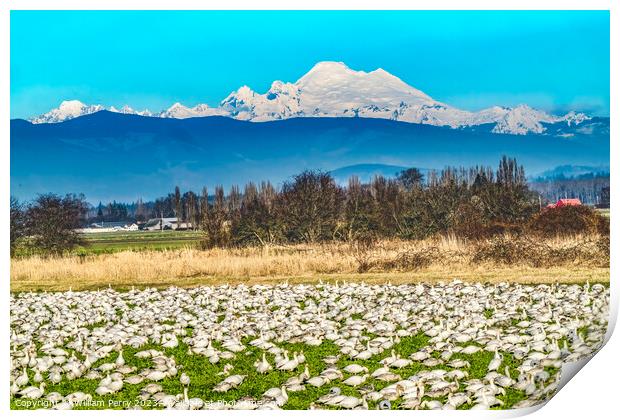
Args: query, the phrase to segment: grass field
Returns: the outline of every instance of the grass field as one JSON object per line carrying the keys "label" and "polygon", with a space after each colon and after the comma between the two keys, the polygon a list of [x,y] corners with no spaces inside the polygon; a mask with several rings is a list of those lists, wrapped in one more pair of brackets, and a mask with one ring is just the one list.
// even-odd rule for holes
{"label": "grass field", "polygon": [[[201,407],[224,408],[276,404],[265,392],[292,387],[277,406],[285,409],[340,408],[338,397],[356,401],[355,408],[424,408],[452,406],[453,394],[467,399],[452,408],[508,409],[538,404],[554,395],[560,376],[561,360],[578,360],[600,346],[608,319],[609,240],[599,236],[581,236],[546,239],[507,236],[470,242],[447,236],[423,241],[383,241],[370,246],[342,243],[198,250],[196,232],[121,232],[86,236],[90,246],[63,257],[20,257],[11,259],[11,409],[53,408],[52,399],[70,409],[181,408],[199,402]],[[355,362],[368,372],[358,386],[343,383],[354,376],[344,371]],[[228,390],[217,390],[222,381],[242,376],[240,385]],[[41,397],[19,397],[23,390],[41,389],[42,380],[47,386]],[[305,360],[286,370],[277,363],[282,354],[288,364],[302,354]],[[315,387],[309,380],[326,377],[328,370],[341,375]],[[260,374],[256,365],[264,355],[271,368]],[[107,392],[105,388],[112,378],[121,388]],[[534,340],[539,328],[546,329],[544,342]],[[368,375],[390,366],[386,377]],[[547,358],[541,366],[535,357],[542,350]],[[489,394],[480,395],[475,390],[486,383]],[[561,327],[553,315],[566,312]],[[159,352],[151,357],[139,356],[147,349]],[[154,371],[166,373],[161,379],[149,377]],[[146,392],[146,385],[156,385],[159,392]],[[182,375],[191,379],[188,389],[183,387]],[[488,387],[501,378],[502,389]],[[480,347],[474,354],[467,354],[465,348]],[[413,359],[421,351],[426,359]],[[55,380],[52,372],[64,372]],[[394,364],[405,359],[406,367]],[[29,357],[37,360],[32,368]]]}
{"label": "grass field", "polygon": [[[135,357],[136,352],[148,349],[159,350],[178,361],[183,366],[183,370],[192,378],[191,388],[193,397],[198,397],[205,401],[225,401],[233,403],[249,396],[257,399],[268,389],[281,386],[292,374],[276,370],[264,375],[257,373],[252,363],[261,358],[263,351],[252,347],[235,358],[235,366],[230,374],[246,374],[244,381],[237,389],[224,393],[216,392],[212,389],[216,383],[225,377],[219,375],[223,367],[205,362],[204,356],[188,353],[189,346],[181,343],[176,349],[169,349],[156,345],[150,345],[137,349],[127,346],[122,349],[126,364],[140,368],[150,367],[148,361]],[[126,385],[122,391],[112,396],[98,396],[95,391],[100,380],[78,379],[49,385],[48,391],[68,395],[74,392],[84,392],[92,395],[93,399],[88,406],[76,407],[76,409],[99,408],[112,408],[121,409],[137,405],[140,400],[140,391],[146,384]],[[361,398],[360,391],[354,387],[343,384],[341,380],[334,380],[320,387],[307,387],[303,392],[289,392],[289,398],[283,409],[307,409],[321,396],[327,394],[334,387],[339,387],[344,394]],[[295,352],[304,354],[311,375],[317,375],[328,366],[322,359],[329,355],[338,354],[339,348],[331,342],[325,342],[319,346],[309,346],[302,343],[280,345],[291,354]],[[493,357],[493,352],[483,351],[475,355],[460,355],[460,359],[470,362],[469,379],[483,379],[487,372],[486,368]],[[429,338],[422,333],[412,337],[405,337],[392,349],[399,354],[408,355],[428,345]],[[499,396],[505,410],[526,397],[523,391],[508,389],[505,396]],[[182,395],[183,388],[176,376],[160,382],[165,391],[171,395]],[[387,350],[362,363],[371,372],[381,367],[380,360],[390,355],[391,350]],[[517,377],[519,364],[508,353],[502,352],[504,360],[501,371],[508,367],[513,377]],[[420,363],[413,364],[397,372],[405,379],[427,368]],[[95,368],[106,363],[113,363],[118,356],[118,352],[114,352],[97,362]],[[381,389],[386,384],[372,377],[365,385]],[[141,407],[147,409],[164,408],[154,401],[142,402]],[[11,399],[11,409],[27,408],[18,399]],[[336,364],[340,369],[356,361],[344,358]],[[546,370],[552,377],[559,370],[551,367]],[[451,369],[444,363],[434,369]],[[467,409],[474,405],[470,403],[459,408]],[[435,351],[432,356],[439,357],[440,351]],[[247,346],[250,340],[246,339],[242,343]],[[466,384],[461,384],[461,391],[465,390]],[[301,366],[296,373],[301,374],[303,370]],[[431,397],[425,397],[423,401],[431,401]],[[446,403],[446,397],[440,400]]]}
{"label": "grass field", "polygon": [[603,216],[610,218],[610,209],[608,208],[604,209],[597,209],[597,212]]}
{"label": "grass field", "polygon": [[[51,408],[51,400],[65,404],[63,408],[188,408],[189,397],[203,406],[218,401],[253,408],[262,403],[287,409],[330,408],[377,408],[386,401],[394,408],[429,408],[451,404],[451,409],[487,408],[496,409],[531,406],[552,397],[559,382],[562,362],[578,361],[600,347],[607,326],[609,290],[601,285],[580,286],[574,285],[537,286],[468,284],[454,281],[449,284],[388,285],[344,284],[253,286],[147,289],[122,292],[111,290],[15,295],[11,296],[11,408]],[[18,397],[27,386],[36,388],[45,381],[45,395]],[[358,401],[347,407],[329,401],[334,394]],[[286,388],[289,395],[274,402],[269,390],[279,392]],[[237,376],[237,385],[222,390],[218,385]],[[362,382],[347,382],[357,373],[348,370],[354,363]],[[256,364],[264,356],[269,365],[261,372]],[[565,311],[561,326],[552,314]],[[191,380],[184,396],[183,374]],[[453,403],[452,396],[467,397],[459,403]],[[117,387],[107,389],[113,377]],[[88,404],[81,404],[88,394]],[[157,387],[149,392],[145,386]]]}
{"label": "grass field", "polygon": [[123,251],[164,250],[171,250],[195,246],[201,237],[201,233],[196,231],[183,231],[166,230],[162,231],[140,231],[134,232],[126,231],[99,233],[91,233],[83,235],[87,245],[75,251],[84,255],[111,253]]}
{"label": "grass field", "polygon": [[[237,284],[278,283],[286,280],[292,283],[313,283],[319,281],[363,281],[371,283],[399,283],[449,281],[455,279],[484,282],[555,283],[609,282],[609,250],[599,249],[600,238],[573,237],[528,243],[520,243],[509,238],[494,242],[468,243],[452,238],[422,241],[390,241],[381,243],[369,250],[361,250],[345,243],[287,246],[200,250],[192,249],[188,243],[181,249],[161,251],[152,250],[107,252],[82,256],[75,255],[56,258],[31,257],[11,259],[11,291],[45,290],[56,291],[69,290],[89,290],[111,286],[120,289],[151,286],[157,287],[211,285],[223,283]],[[125,246],[117,235],[107,240],[119,243],[118,247]],[[175,236],[162,236],[163,241]]]}

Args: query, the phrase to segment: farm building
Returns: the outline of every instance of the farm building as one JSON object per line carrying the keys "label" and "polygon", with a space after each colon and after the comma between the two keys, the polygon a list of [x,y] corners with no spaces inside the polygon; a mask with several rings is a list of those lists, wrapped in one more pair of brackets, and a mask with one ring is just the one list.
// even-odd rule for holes
{"label": "farm building", "polygon": [[193,228],[192,223],[182,222],[177,227],[177,218],[157,218],[149,219],[142,227],[143,230],[147,230],[151,231],[158,230],[185,230]]}
{"label": "farm building", "polygon": [[108,222],[103,221],[99,222],[91,223],[88,227],[95,229],[99,228],[100,229],[107,229],[122,228],[127,226],[127,223],[122,221],[116,221]]}
{"label": "farm building", "polygon": [[120,231],[138,231],[138,225],[134,223],[130,224],[123,222],[100,222],[98,223],[93,223],[81,229],[77,229],[78,232],[83,233],[106,233]]}
{"label": "farm building", "polygon": [[154,218],[149,220],[143,225],[142,229],[151,231],[156,230],[168,230],[176,228],[177,218]]}
{"label": "farm building", "polygon": [[564,199],[560,199],[555,203],[554,203],[547,205],[547,208],[558,208],[568,206],[578,206],[582,205],[582,202],[577,198],[568,198]]}

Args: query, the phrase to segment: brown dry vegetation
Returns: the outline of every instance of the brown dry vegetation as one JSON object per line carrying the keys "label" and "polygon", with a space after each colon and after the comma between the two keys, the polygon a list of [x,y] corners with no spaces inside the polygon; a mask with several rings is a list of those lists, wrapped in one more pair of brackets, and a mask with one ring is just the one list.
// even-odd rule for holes
{"label": "brown dry vegetation", "polygon": [[339,243],[308,245],[256,247],[225,249],[124,252],[102,255],[46,258],[42,257],[17,258],[11,260],[11,291],[89,289],[111,286],[119,288],[175,285],[185,287],[203,284],[234,283],[272,283],[277,282],[353,281],[407,283],[419,281],[449,281],[456,278],[467,281],[499,282],[504,281],[531,283],[548,282],[609,282],[609,239],[596,235],[543,239],[527,237],[500,236],[481,241],[465,241],[450,237],[419,241],[385,241],[368,245]]}

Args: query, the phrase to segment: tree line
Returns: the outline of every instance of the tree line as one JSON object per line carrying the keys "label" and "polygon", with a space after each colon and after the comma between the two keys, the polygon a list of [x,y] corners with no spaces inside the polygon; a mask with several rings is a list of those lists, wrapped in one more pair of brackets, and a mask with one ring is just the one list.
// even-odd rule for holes
{"label": "tree line", "polygon": [[[125,203],[113,201],[106,204],[99,202],[96,206],[88,208],[86,218],[87,223],[114,222],[123,222],[128,224],[144,222],[150,219],[163,217],[167,218],[176,217],[180,213],[182,221],[198,220],[200,209],[200,201],[204,195],[204,191],[199,192],[189,191],[183,193],[179,191],[178,195],[174,192],[152,201],[144,201],[140,199],[131,203]],[[590,177],[580,177],[560,179],[546,179],[538,178],[528,181],[528,185],[532,191],[539,194],[543,203],[554,203],[563,198],[579,198],[585,204],[603,208],[609,208],[609,175]],[[215,197],[212,189],[208,199],[209,203],[213,203]]]}
{"label": "tree line", "polygon": [[213,200],[209,202],[206,188],[189,212],[190,220],[204,232],[203,247],[307,243],[330,241],[354,241],[389,238],[422,239],[438,234],[452,233],[466,238],[477,238],[507,232],[518,232],[540,209],[539,196],[528,188],[524,170],[515,159],[503,157],[496,169],[480,166],[469,168],[447,168],[438,173],[432,171],[426,179],[418,169],[412,168],[399,173],[394,179],[377,176],[369,183],[363,183],[356,177],[352,177],[346,186],[339,186],[329,173],[318,171],[304,171],[285,183],[278,189],[268,182],[248,183],[242,191],[237,187],[232,187],[227,195],[221,186],[215,188]]}
{"label": "tree line", "polygon": [[[328,241],[367,242],[382,239],[422,239],[441,234],[452,234],[464,238],[478,239],[504,233],[523,233],[535,220],[539,227],[549,225],[540,216],[542,203],[538,194],[528,187],[524,170],[515,159],[503,157],[496,168],[481,166],[466,168],[447,168],[439,172],[430,172],[426,177],[415,167],[401,172],[394,178],[376,176],[367,184],[352,176],[346,185],[339,185],[328,172],[305,171],[292,177],[278,188],[269,182],[247,183],[242,190],[233,185],[226,194],[222,186],[217,186],[211,195],[205,186],[199,195],[191,191],[182,193],[178,186],[172,194],[154,201],[155,216],[175,216],[183,223],[203,233],[203,248],[277,244],[314,243]],[[87,224],[89,210],[83,196],[70,194],[63,197],[45,193],[28,204],[11,199],[11,254],[21,243],[41,253],[59,254],[82,243],[82,238],[75,230]],[[555,223],[555,233],[562,233],[564,213]],[[124,213],[114,204],[111,209]]]}

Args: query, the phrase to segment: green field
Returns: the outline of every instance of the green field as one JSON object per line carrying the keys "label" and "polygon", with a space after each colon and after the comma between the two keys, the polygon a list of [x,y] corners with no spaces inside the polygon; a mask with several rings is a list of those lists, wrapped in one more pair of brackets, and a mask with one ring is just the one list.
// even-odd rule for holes
{"label": "green field", "polygon": [[610,209],[608,208],[604,208],[606,209],[597,209],[597,212],[603,216],[609,218],[610,216]]}
{"label": "green field", "polygon": [[199,231],[183,231],[166,230],[162,231],[126,231],[83,234],[87,244],[83,247],[78,248],[75,252],[82,254],[91,255],[110,253],[128,250],[136,251],[147,250],[171,250],[189,247],[194,247],[200,240],[203,234]]}
{"label": "green field", "polygon": [[[192,397],[198,397],[206,401],[216,401],[221,400],[234,402],[248,397],[259,400],[264,392],[273,387],[280,387],[290,377],[291,373],[275,370],[263,375],[256,372],[253,363],[260,358],[264,351],[251,347],[247,351],[236,356],[234,369],[228,374],[243,374],[248,376],[240,387],[226,393],[213,392],[213,387],[225,377],[220,372],[225,362],[216,365],[209,363],[202,355],[188,355],[189,346],[181,342],[177,348],[168,349],[152,344],[140,348],[140,350],[151,349],[159,350],[182,365],[182,371],[187,373],[191,379],[190,386]],[[57,384],[49,384],[47,391],[67,395],[74,392],[85,392],[92,395],[94,403],[90,406],[76,406],[75,409],[102,408],[124,409],[137,405],[140,400],[140,391],[148,381],[137,385],[126,384],[121,391],[111,396],[98,396],[95,391],[100,379],[91,380],[80,378],[73,380],[64,380]],[[308,385],[303,392],[289,392],[290,398],[282,408],[300,410],[307,409],[321,396],[327,394],[334,387],[339,387],[344,394],[359,397],[364,394],[355,387],[344,385],[341,380],[334,380],[318,388]],[[368,368],[371,373],[382,366],[380,360],[389,356],[392,349],[399,354],[410,354],[427,346],[429,338],[421,333],[415,336],[403,338],[400,343],[365,361],[342,357],[337,363],[337,368],[341,369],[351,363],[358,363]],[[339,354],[339,348],[331,342],[326,341],[318,347],[299,344],[278,343],[282,348],[291,352],[301,352],[305,354],[310,375],[317,375],[328,367],[322,359],[329,355]],[[472,365],[468,370],[468,379],[482,379],[487,373],[487,367],[493,356],[492,352],[482,351],[474,355],[455,354],[452,358],[464,360]],[[518,402],[527,398],[523,392],[509,387],[504,395],[498,396],[504,405],[496,408],[508,409]],[[151,367],[147,360],[135,358],[134,354],[139,350],[124,345],[123,354],[127,364],[142,369]],[[167,378],[160,382],[165,392],[174,395],[182,394],[183,390],[178,378],[180,372],[176,377]],[[499,371],[503,372],[507,366],[512,376],[517,378],[519,363],[508,353],[502,352],[504,360]],[[398,374],[405,379],[427,368],[418,361],[407,367],[398,370]],[[371,377],[364,385],[373,389],[381,389],[387,384]],[[105,363],[114,363],[119,353],[115,351],[97,362],[95,368]],[[147,401],[139,406],[146,409],[165,408],[161,404],[151,401]],[[11,409],[24,409],[24,404],[20,405],[17,398],[11,398]],[[558,370],[554,368],[549,367],[545,369],[553,379]],[[300,365],[292,374],[297,376],[303,372],[304,365]],[[466,382],[460,382],[458,392],[465,392]],[[452,370],[444,362],[434,368]],[[467,403],[459,409],[469,409],[474,403]],[[396,409],[403,400],[399,399],[392,403]],[[440,351],[434,351],[432,356],[440,358]],[[377,402],[370,402],[370,408],[377,408]],[[438,400],[447,403],[447,397],[442,397]],[[249,338],[242,341],[248,347]],[[429,397],[424,397],[422,401],[433,400]],[[269,358],[270,363],[274,363],[271,354]],[[30,376],[34,376],[34,371],[29,371]],[[192,331],[188,329],[189,337]]]}

